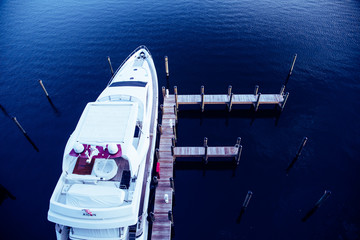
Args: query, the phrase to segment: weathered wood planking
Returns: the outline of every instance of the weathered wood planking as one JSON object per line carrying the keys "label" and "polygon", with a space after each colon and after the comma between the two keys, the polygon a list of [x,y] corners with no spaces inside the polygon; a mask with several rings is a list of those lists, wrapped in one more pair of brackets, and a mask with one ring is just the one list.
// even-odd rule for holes
{"label": "weathered wood planking", "polygon": [[159,239],[163,240],[170,239],[171,237],[171,223],[168,219],[168,215],[167,213],[165,214],[156,214],[155,217],[155,221],[152,228],[152,234],[151,239]]}
{"label": "weathered wood planking", "polygon": [[[204,104],[228,104],[230,101],[230,96],[223,94],[224,95],[218,94],[213,95],[209,94],[204,94]],[[251,104],[256,103],[258,95],[250,94],[233,94],[233,99],[232,104]],[[278,104],[284,102],[284,96],[280,94],[261,94],[259,104]],[[197,95],[178,95],[178,105],[184,104],[182,105],[191,104],[201,104],[201,95],[199,94]]]}
{"label": "weathered wood planking", "polygon": [[[159,150],[159,157],[158,161],[160,165],[160,177],[158,181],[158,185],[155,192],[154,215],[155,221],[153,222],[151,238],[153,240],[171,240],[171,222],[168,217],[168,212],[172,211],[173,195],[173,191],[170,186],[170,182],[169,178],[173,176],[173,157],[171,153],[172,139],[175,137],[173,131],[173,127],[176,123],[175,113],[174,111],[175,99],[174,95],[170,95],[164,98],[162,114],[162,133],[160,137]],[[164,197],[166,193],[168,197],[168,203],[165,202]]]}
{"label": "weathered wood planking", "polygon": [[[175,147],[174,150],[174,157],[203,157],[205,154],[205,147]],[[208,157],[233,157],[237,156],[238,148],[234,146],[235,147],[208,147]]]}

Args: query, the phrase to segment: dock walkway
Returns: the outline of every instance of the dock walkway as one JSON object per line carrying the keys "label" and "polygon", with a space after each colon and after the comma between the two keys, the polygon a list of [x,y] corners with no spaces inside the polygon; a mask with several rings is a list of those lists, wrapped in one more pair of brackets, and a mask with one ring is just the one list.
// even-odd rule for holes
{"label": "dock walkway", "polygon": [[[158,162],[160,166],[160,176],[156,190],[154,208],[154,220],[152,228],[152,233],[151,240],[162,240],[171,239],[171,227],[172,223],[171,220],[173,196],[173,189],[171,188],[169,179],[173,177],[173,157],[171,153],[172,140],[175,136],[173,130],[176,123],[176,119],[174,111],[175,100],[174,96],[169,96],[164,98],[162,119],[162,124],[160,133],[159,154]],[[168,202],[166,203],[164,199],[166,193],[168,197]]]}
{"label": "dock walkway", "polygon": [[[205,86],[201,86],[200,94],[182,95],[178,95],[177,87],[175,85],[174,87],[175,105],[178,110],[179,105],[194,105],[199,104],[203,112],[205,105],[212,104],[226,104],[230,112],[233,105],[253,105],[256,112],[258,109],[259,105],[268,104],[274,104],[279,106],[283,110],[289,95],[289,92],[284,93],[285,88],[284,84],[278,94],[262,94],[258,92],[260,86],[256,85],[255,87],[254,94],[236,94],[232,93],[232,86],[228,87],[228,94],[205,94],[204,87]],[[164,87],[162,90],[164,95]]]}

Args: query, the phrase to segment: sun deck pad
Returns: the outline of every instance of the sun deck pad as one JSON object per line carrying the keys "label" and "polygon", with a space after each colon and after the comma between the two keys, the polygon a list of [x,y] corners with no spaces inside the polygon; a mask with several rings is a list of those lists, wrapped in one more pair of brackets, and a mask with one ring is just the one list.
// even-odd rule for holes
{"label": "sun deck pad", "polygon": [[81,143],[94,144],[99,143],[123,143],[132,140],[136,122],[137,114],[137,103],[133,102],[125,103],[106,103],[94,102],[88,104],[83,113],[76,129],[78,133],[77,141]]}
{"label": "sun deck pad", "polygon": [[125,197],[125,192],[119,188],[113,187],[101,186],[95,185],[77,184],[73,184],[70,188],[66,195],[66,204],[71,205],[76,207],[87,208],[99,208],[116,207],[120,206],[123,202]]}

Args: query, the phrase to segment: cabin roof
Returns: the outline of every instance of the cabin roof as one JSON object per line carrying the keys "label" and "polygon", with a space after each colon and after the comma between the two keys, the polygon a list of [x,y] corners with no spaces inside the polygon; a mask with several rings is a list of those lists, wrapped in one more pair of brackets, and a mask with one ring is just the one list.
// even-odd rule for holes
{"label": "cabin roof", "polygon": [[134,134],[137,116],[137,103],[133,102],[118,102],[112,103],[90,102],[86,107],[75,130],[78,134],[77,139],[80,143],[92,144],[97,143],[123,143],[128,141],[132,141]]}

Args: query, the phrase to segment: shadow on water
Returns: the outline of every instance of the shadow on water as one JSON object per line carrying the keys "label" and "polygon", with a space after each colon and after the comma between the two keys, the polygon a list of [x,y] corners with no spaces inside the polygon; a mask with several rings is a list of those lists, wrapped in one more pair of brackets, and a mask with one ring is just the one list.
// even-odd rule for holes
{"label": "shadow on water", "polygon": [[293,166],[298,159],[298,156],[294,157],[290,164],[288,166],[285,171],[286,171],[286,174],[289,174],[290,171]]}
{"label": "shadow on water", "polygon": [[9,198],[13,200],[16,200],[16,197],[9,192],[4,186],[0,184],[0,205],[2,204],[5,199]]}
{"label": "shadow on water", "polygon": [[255,119],[275,119],[275,126],[277,126],[281,115],[281,111],[277,107],[269,109],[260,109],[255,112],[252,106],[250,109],[234,109],[230,112],[226,109],[209,109],[204,111],[193,109],[180,109],[178,114],[179,118],[188,119],[200,119],[200,123],[202,123],[204,119],[225,119],[227,126],[229,123],[229,119],[250,119],[250,125],[254,124]]}
{"label": "shadow on water", "polygon": [[314,206],[311,210],[310,208],[310,212],[309,210],[306,215],[302,218],[302,222],[306,222],[308,218],[309,218],[316,212],[319,207],[318,206]]}
{"label": "shadow on water", "polygon": [[331,191],[325,190],[324,194],[322,196],[316,203],[307,213],[302,219],[302,222],[306,222],[308,218],[309,218],[314,214],[327,198],[331,195]]}
{"label": "shadow on water", "polygon": [[246,208],[247,208],[250,201],[252,197],[253,193],[252,191],[248,191],[247,195],[246,196],[242,206],[238,217],[236,221],[236,222],[238,225],[241,221],[241,219],[243,215],[245,212]]}
{"label": "shadow on water", "polygon": [[2,112],[3,112],[5,116],[9,118],[16,124],[19,129],[23,134],[29,142],[38,153],[39,151],[39,150],[35,143],[32,140],[28,135],[26,131],[24,129],[20,124],[16,118],[16,117],[10,115],[2,105],[0,105],[0,108]]}
{"label": "shadow on water", "polygon": [[197,170],[202,171],[203,175],[204,176],[205,176],[207,171],[215,171],[232,170],[232,177],[235,177],[236,173],[237,166],[236,161],[233,160],[233,158],[222,158],[221,160],[217,160],[215,159],[209,160],[207,164],[201,159],[197,160],[178,160],[178,157],[174,166],[175,170],[174,173],[178,170]]}
{"label": "shadow on water", "polygon": [[286,169],[286,174],[288,174],[290,170],[293,166],[300,156],[302,151],[306,144],[308,140],[308,138],[306,137],[304,137],[301,144],[300,145],[295,157],[293,159]]}
{"label": "shadow on water", "polygon": [[3,113],[6,117],[11,118],[7,111],[6,110],[1,104],[0,107],[0,108]]}
{"label": "shadow on water", "polygon": [[207,170],[231,170],[236,169],[237,166],[235,161],[231,160],[227,161],[228,160],[215,160],[217,159],[210,160],[206,165],[199,157],[199,160],[177,160],[181,158],[176,158],[175,170],[203,170],[204,168]]}
{"label": "shadow on water", "polygon": [[238,225],[241,221],[242,217],[245,212],[245,209],[243,208],[241,208],[239,215],[236,220],[236,222]]}
{"label": "shadow on water", "polygon": [[50,104],[54,112],[57,116],[60,116],[61,114],[59,110],[57,108],[52,101],[50,97],[47,97],[48,101]]}

